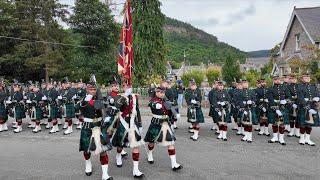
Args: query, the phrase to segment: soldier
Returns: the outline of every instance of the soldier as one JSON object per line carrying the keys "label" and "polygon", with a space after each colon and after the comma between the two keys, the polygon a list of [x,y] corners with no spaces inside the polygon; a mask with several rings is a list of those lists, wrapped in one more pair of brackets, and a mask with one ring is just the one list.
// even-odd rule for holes
{"label": "soldier", "polygon": [[77,90],[74,88],[72,88],[70,83],[66,77],[62,83],[63,93],[62,98],[63,96],[64,108],[64,114],[65,122],[67,125],[67,129],[64,133],[64,135],[67,135],[72,133],[73,132],[72,127],[73,124],[72,119],[75,118],[75,102],[74,100],[76,97]]}
{"label": "soldier", "polygon": [[294,74],[291,74],[289,78],[289,83],[288,87],[290,94],[290,103],[288,103],[289,116],[290,132],[287,136],[291,137],[295,135],[298,137],[300,137],[300,127],[298,121],[298,103],[299,105],[298,98],[298,89],[297,79]]}
{"label": "soldier", "polygon": [[17,127],[14,131],[14,133],[18,133],[22,131],[22,119],[25,118],[25,109],[24,107],[25,105],[23,97],[23,94],[21,90],[21,85],[17,82],[19,81],[16,81],[12,84],[13,88],[13,93],[11,97],[7,100],[6,104],[10,104],[12,103],[14,111],[14,119],[15,119],[17,123]]}
{"label": "soldier", "polygon": [[202,98],[200,89],[198,88],[197,87],[196,82],[193,80],[191,80],[189,84],[189,88],[186,90],[185,95],[186,102],[188,106],[188,110],[187,114],[188,122],[190,122],[193,128],[190,132],[194,132],[193,136],[189,137],[194,141],[197,141],[199,134],[200,127],[200,123],[204,123],[204,118],[203,113],[201,107],[201,102]]}
{"label": "soldier", "polygon": [[[76,104],[82,99],[86,96],[86,91],[84,87],[84,84],[81,79],[75,86],[77,90],[76,94],[75,103]],[[82,127],[83,121],[84,121],[82,113],[80,109],[77,109],[76,116],[78,118],[79,122],[78,127],[77,125],[76,129],[81,129]]]}
{"label": "soldier", "polygon": [[132,93],[132,89],[125,84],[124,83],[123,87],[124,93],[117,101],[117,103],[121,113],[119,114],[115,132],[112,139],[112,145],[117,148],[117,154],[116,158],[117,162],[117,167],[122,167],[122,157],[120,153],[122,152],[123,148],[128,147],[132,148],[133,170],[133,176],[136,178],[141,178],[145,176],[139,169],[139,158],[140,154],[139,151],[139,147],[144,144],[143,140],[141,136],[142,128],[141,118],[138,101],[138,95]]}
{"label": "soldier", "polygon": [[169,114],[170,118],[171,124],[174,130],[178,128],[176,124],[177,122],[179,118],[180,120],[180,116],[177,102],[178,98],[178,93],[176,88],[174,87],[172,87],[172,83],[171,81],[167,81],[167,88],[165,92],[166,97],[169,103],[170,102],[172,105],[171,109],[172,108],[173,108],[170,115]]}
{"label": "soldier", "polygon": [[216,139],[221,139],[225,141],[227,141],[227,127],[228,123],[231,123],[231,118],[229,110],[230,101],[231,99],[229,94],[224,88],[223,82],[219,81],[218,80],[215,93],[212,93],[210,98],[212,109],[212,113],[213,119],[215,119],[218,125],[219,129],[219,135]]}
{"label": "soldier", "polygon": [[27,115],[28,115],[30,120],[28,128],[35,128],[36,124],[35,126],[35,120],[31,118],[32,112],[33,112],[32,109],[33,109],[32,106],[32,99],[34,99],[34,91],[33,93],[34,83],[33,85],[32,81],[29,81],[28,87],[26,92],[24,92],[25,94],[24,93],[24,98],[26,101],[26,107]]}
{"label": "soldier", "polygon": [[170,125],[169,113],[171,104],[165,101],[165,89],[159,86],[156,90],[156,96],[150,100],[149,105],[151,109],[152,115],[151,123],[145,136],[144,141],[148,143],[148,161],[151,165],[154,163],[153,154],[155,143],[161,143],[159,144],[168,148],[168,152],[171,160],[171,167],[173,171],[178,171],[184,167],[176,162],[176,151],[174,145],[176,139],[173,131]]}
{"label": "soldier", "polygon": [[44,100],[46,100],[47,99],[45,95],[41,92],[38,84],[35,84],[33,90],[34,96],[32,100],[31,98],[32,106],[32,112],[33,112],[30,118],[34,120],[36,125],[34,129],[32,131],[35,133],[39,133],[37,132],[41,131],[41,127],[40,125],[41,121],[43,118],[43,114]]}
{"label": "soldier", "polygon": [[[118,113],[120,112],[119,105],[116,101],[120,99],[121,99],[122,96],[119,93],[119,85],[117,81],[115,80],[110,83],[111,85],[111,91],[107,96],[105,100],[106,112],[106,117],[104,121],[109,137],[110,138],[112,138],[113,135],[116,127],[116,122],[120,119],[117,119],[119,115]],[[124,157],[128,155],[122,147],[121,153],[120,150],[120,148],[116,155],[116,158],[120,167],[122,164],[122,157]]]}
{"label": "soldier", "polygon": [[59,101],[58,99],[59,93],[56,89],[53,84],[53,82],[47,84],[48,99],[49,109],[49,117],[51,120],[52,124],[52,128],[49,133],[51,134],[54,133],[59,132],[58,122],[59,114]]}
{"label": "soldier", "polygon": [[298,118],[300,125],[300,138],[299,143],[302,145],[307,144],[311,146],[315,146],[315,143],[311,141],[311,136],[312,126],[318,126],[320,125],[319,121],[320,101],[320,95],[319,91],[316,87],[316,86],[310,83],[310,76],[308,73],[304,73],[302,77],[302,82],[301,87],[300,87],[298,92],[299,110],[299,118]]}
{"label": "soldier", "polygon": [[80,143],[79,151],[82,152],[85,160],[85,173],[88,177],[92,175],[92,170],[91,155],[92,151],[95,155],[100,155],[100,160],[102,171],[102,180],[111,180],[114,178],[108,175],[108,167],[109,161],[107,151],[111,150],[112,146],[111,145],[105,128],[103,128],[102,118],[103,102],[97,98],[97,90],[94,82],[88,82],[87,85],[87,90],[88,94],[84,97],[78,105],[84,117],[84,122],[83,126],[81,130]]}
{"label": "soldier", "polygon": [[240,112],[239,110],[242,127],[244,128],[244,136],[241,141],[245,141],[251,143],[252,141],[252,135],[253,125],[254,125],[258,124],[257,119],[255,108],[255,104],[256,100],[255,92],[253,90],[249,90],[249,84],[247,80],[242,80],[242,86],[243,88],[240,94],[236,100],[236,106],[240,108]]}
{"label": "soldier", "polygon": [[[290,82],[288,74],[284,74],[282,78],[282,83],[284,87],[286,90],[287,91],[290,93],[290,88],[289,90]],[[289,133],[290,131],[290,126],[289,124],[285,124],[285,132]],[[288,106],[291,104],[287,103],[287,108],[289,113],[289,109],[290,109],[292,108]]]}
{"label": "soldier", "polygon": [[273,138],[267,142],[272,143],[278,142],[282,145],[286,145],[284,138],[285,126],[285,124],[289,124],[289,120],[287,108],[287,100],[290,96],[290,94],[287,90],[285,86],[281,84],[281,81],[279,76],[275,75],[273,78],[273,83],[274,83],[273,87],[269,88],[268,93],[269,109],[268,116],[268,120],[271,125],[272,123],[273,134]]}
{"label": "soldier", "polygon": [[8,131],[7,123],[6,123],[8,119],[7,109],[6,106],[5,102],[7,98],[8,95],[5,88],[4,80],[2,78],[0,81],[0,132],[7,131]]}
{"label": "soldier", "polygon": [[266,82],[265,79],[259,79],[257,83],[257,88],[255,89],[256,99],[257,99],[256,104],[256,109],[257,117],[259,121],[260,125],[260,130],[258,134],[259,135],[263,135],[270,136],[269,129],[269,125],[267,116],[268,112],[268,99],[267,94],[268,96],[268,90],[266,86]]}
{"label": "soldier", "polygon": [[219,131],[219,125],[217,119],[216,119],[214,114],[215,114],[214,102],[213,99],[215,95],[215,94],[217,91],[217,85],[216,80],[212,85],[211,91],[210,91],[208,96],[210,105],[209,116],[212,117],[213,121],[213,127],[211,129],[212,131],[216,130],[216,134],[217,134],[221,133]]}
{"label": "soldier", "polygon": [[[235,110],[235,106],[233,102],[232,104],[232,101],[229,103],[231,103],[230,106],[230,111],[231,119],[233,122],[231,123],[234,123],[233,130],[238,130],[238,126],[236,121],[237,119],[236,117],[235,119],[233,114]],[[231,99],[231,101],[234,97],[235,94],[237,90],[237,84],[236,79],[233,83],[232,81],[232,84],[228,92]]]}

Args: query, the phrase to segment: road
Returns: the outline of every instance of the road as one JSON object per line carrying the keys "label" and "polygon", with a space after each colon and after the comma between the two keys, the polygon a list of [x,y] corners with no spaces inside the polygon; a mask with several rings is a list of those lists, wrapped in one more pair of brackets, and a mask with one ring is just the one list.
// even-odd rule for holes
{"label": "road", "polygon": [[[318,146],[314,147],[306,146],[302,146],[297,143],[299,139],[286,137],[287,145],[282,147],[280,144],[267,144],[268,137],[259,137],[255,131],[254,138],[254,142],[250,144],[240,141],[240,137],[235,135],[235,131],[229,130],[229,140],[226,142],[219,141],[210,129],[212,125],[212,120],[206,116],[206,123],[202,125],[199,141],[194,142],[189,139],[190,134],[187,131],[186,117],[182,115],[182,120],[178,123],[179,128],[176,132],[177,140],[176,144],[177,158],[178,162],[184,165],[184,169],[179,172],[172,172],[170,166],[170,160],[165,148],[157,146],[154,154],[155,164],[149,165],[146,160],[146,153],[144,149],[141,149],[140,164],[140,170],[146,174],[145,179],[160,180],[208,180],[215,179],[232,180],[239,179],[254,180],[261,179],[265,180],[284,179],[296,180],[307,179],[319,179],[320,175],[320,158],[319,154],[320,138],[320,130],[315,128],[312,139]],[[84,162],[81,153],[78,152],[78,147],[80,131],[75,130],[73,134],[66,136],[62,135],[62,131],[52,135],[48,134],[48,130],[44,130],[37,134],[33,134],[30,129],[24,127],[24,131],[18,134],[14,134],[11,128],[9,132],[0,133],[0,180],[51,180],[55,179],[64,180],[88,180],[101,179],[101,174],[100,163],[98,157],[93,157],[94,171],[92,177],[86,177],[84,173]],[[109,174],[118,180],[123,180],[132,179],[132,162],[130,156],[124,160],[124,164],[122,168],[115,167],[115,152],[113,149],[109,154],[110,169]],[[149,124],[150,118],[149,110],[143,106],[142,113],[144,129],[145,133]],[[206,109],[204,114],[208,114]]]}

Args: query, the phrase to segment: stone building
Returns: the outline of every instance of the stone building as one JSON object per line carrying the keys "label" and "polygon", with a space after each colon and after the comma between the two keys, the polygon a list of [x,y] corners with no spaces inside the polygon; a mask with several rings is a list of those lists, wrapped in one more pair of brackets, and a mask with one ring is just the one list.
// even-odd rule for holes
{"label": "stone building", "polygon": [[320,48],[320,7],[298,8],[294,7],[290,21],[280,48],[279,54],[276,61],[276,65],[280,76],[284,74],[293,73],[301,73],[301,66],[293,66],[294,62],[302,65],[306,64],[315,57],[313,47]]}
{"label": "stone building", "polygon": [[260,57],[258,58],[247,58],[245,63],[244,64],[240,64],[240,71],[243,73],[247,72],[251,70],[254,70],[258,72],[261,72],[261,69],[270,61],[270,57]]}

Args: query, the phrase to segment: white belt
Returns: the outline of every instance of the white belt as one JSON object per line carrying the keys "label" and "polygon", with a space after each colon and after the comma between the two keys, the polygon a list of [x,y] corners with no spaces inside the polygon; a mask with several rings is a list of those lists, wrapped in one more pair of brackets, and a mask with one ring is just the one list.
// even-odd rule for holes
{"label": "white belt", "polygon": [[101,116],[100,118],[91,119],[89,118],[84,118],[84,122],[88,122],[91,123],[95,120],[97,122],[102,120]]}
{"label": "white belt", "polygon": [[154,115],[153,113],[153,117],[157,119],[167,119],[168,117],[168,115]]}

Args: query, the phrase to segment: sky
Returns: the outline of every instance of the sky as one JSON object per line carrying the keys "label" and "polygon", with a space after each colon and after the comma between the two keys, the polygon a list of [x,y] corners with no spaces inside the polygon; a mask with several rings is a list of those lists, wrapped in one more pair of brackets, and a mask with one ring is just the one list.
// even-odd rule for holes
{"label": "sky", "polygon": [[[180,20],[188,23],[211,34],[216,36],[220,41],[225,42],[243,51],[249,51],[270,49],[282,41],[292,13],[294,6],[299,8],[304,7],[320,6],[320,0],[159,0],[163,3],[161,9],[166,16]],[[74,4],[74,0],[60,0],[61,3],[72,5]],[[125,0],[114,0],[111,2],[120,3],[125,2]],[[118,10],[121,10],[122,6],[118,6]],[[119,12],[115,11],[115,15]]]}

